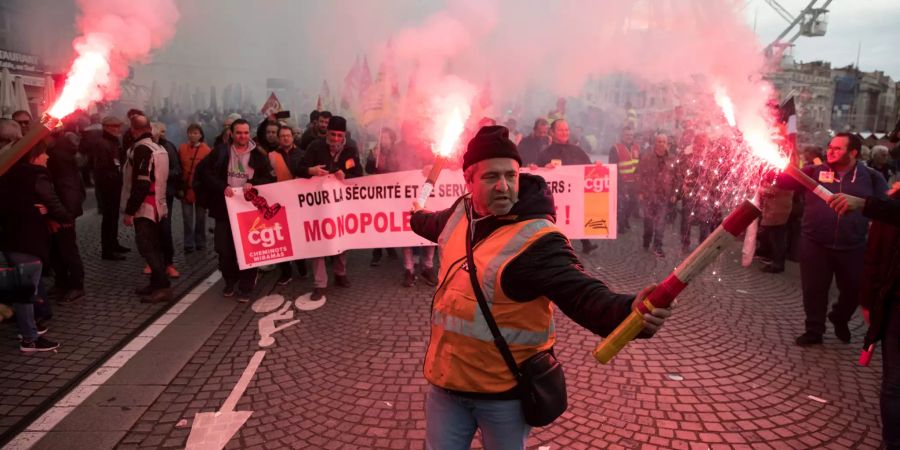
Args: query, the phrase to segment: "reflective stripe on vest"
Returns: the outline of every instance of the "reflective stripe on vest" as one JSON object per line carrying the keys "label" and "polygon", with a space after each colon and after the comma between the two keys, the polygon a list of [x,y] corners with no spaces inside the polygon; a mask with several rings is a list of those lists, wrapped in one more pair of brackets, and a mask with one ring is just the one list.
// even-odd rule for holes
{"label": "reflective stripe on vest", "polygon": [[[432,332],[424,369],[426,377],[432,384],[449,389],[470,392],[502,392],[512,388],[515,382],[493,341],[493,337],[475,298],[465,260],[465,234],[469,225],[465,213],[465,200],[456,206],[439,238],[441,245],[441,264],[440,285],[436,294],[432,314]],[[474,247],[474,256],[479,281],[501,333],[509,344],[515,358],[520,363],[536,353],[551,348],[555,340],[555,328],[550,300],[543,296],[526,302],[517,302],[507,297],[499,285],[507,265],[536,241],[547,234],[559,231],[549,220],[535,219],[502,226]]]}
{"label": "reflective stripe on vest", "polygon": [[[552,226],[548,220],[536,220],[524,226],[506,245],[503,249],[492,258],[487,266],[476,268],[481,279],[482,289],[489,306],[493,306],[494,296],[499,279],[498,275],[501,267],[513,257],[523,251],[525,243],[540,230]],[[432,324],[443,326],[446,330],[484,341],[493,343],[493,336],[480,308],[475,308],[473,320],[469,321],[448,315],[436,310],[434,310]],[[508,344],[537,345],[546,341],[555,330],[555,323],[551,320],[549,328],[543,331],[538,332],[497,325]]]}
{"label": "reflective stripe on vest", "polygon": [[630,183],[636,181],[636,170],[639,163],[639,159],[635,159],[633,155],[637,152],[636,146],[632,146],[631,151],[621,143],[615,145],[618,158],[618,162],[617,164],[619,176],[619,182],[626,183]]}
{"label": "reflective stripe on vest", "polygon": [[634,173],[639,162],[639,160],[634,158],[633,155],[636,149],[633,145],[631,151],[622,144],[616,144],[616,148],[618,156],[618,168],[620,174],[630,174]]}

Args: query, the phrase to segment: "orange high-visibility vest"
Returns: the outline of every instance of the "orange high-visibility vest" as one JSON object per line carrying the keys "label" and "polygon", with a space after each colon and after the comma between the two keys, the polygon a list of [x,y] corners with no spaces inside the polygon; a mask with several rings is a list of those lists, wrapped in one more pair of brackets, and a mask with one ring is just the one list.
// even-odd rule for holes
{"label": "orange high-visibility vest", "polygon": [[620,182],[627,183],[636,181],[636,177],[635,173],[640,160],[634,156],[639,154],[638,147],[633,144],[630,150],[624,145],[618,142],[615,146],[618,158],[618,163],[617,163]]}
{"label": "orange high-visibility vest", "polygon": [[[424,366],[425,378],[435,386],[457,391],[484,393],[498,393],[507,391],[515,387],[515,380],[494,343],[492,334],[477,303],[466,264],[466,234],[468,226],[465,210],[466,199],[458,204],[439,238],[441,265],[440,282],[433,304],[431,337]],[[502,226],[474,246],[473,256],[477,270],[477,277],[498,327],[508,343],[515,360],[519,364],[536,353],[550,349],[556,340],[551,301],[543,296],[526,302],[513,301],[503,292],[501,282],[503,273],[508,264],[540,238],[550,233],[561,233],[553,223],[544,219],[533,219]]]}

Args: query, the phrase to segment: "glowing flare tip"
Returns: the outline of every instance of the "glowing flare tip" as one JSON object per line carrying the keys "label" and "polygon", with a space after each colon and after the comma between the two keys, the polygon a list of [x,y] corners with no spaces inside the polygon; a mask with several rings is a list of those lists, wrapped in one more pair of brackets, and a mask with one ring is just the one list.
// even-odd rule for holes
{"label": "glowing flare tip", "polygon": [[50,116],[61,119],[67,116],[79,108],[86,108],[92,103],[100,100],[104,97],[103,88],[108,84],[111,69],[108,58],[108,52],[101,48],[83,50],[74,62],[70,70],[64,87],[60,96],[48,112]]}
{"label": "glowing flare tip", "polygon": [[438,156],[445,158],[450,156],[464,129],[464,119],[459,108],[454,108],[448,116],[448,119],[438,146]]}
{"label": "glowing flare tip", "polygon": [[714,96],[716,104],[720,107],[729,125],[733,127],[736,125],[734,106],[731,99],[722,87],[717,87]]}

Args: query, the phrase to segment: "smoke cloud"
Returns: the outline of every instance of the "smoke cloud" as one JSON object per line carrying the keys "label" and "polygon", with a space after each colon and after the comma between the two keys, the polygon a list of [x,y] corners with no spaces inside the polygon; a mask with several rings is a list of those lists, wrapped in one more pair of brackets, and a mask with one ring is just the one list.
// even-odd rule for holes
{"label": "smoke cloud", "polygon": [[146,62],[152,50],[161,47],[174,36],[179,13],[172,0],[144,0],[137,2],[125,2],[114,0],[78,0],[80,11],[77,24],[80,34],[73,42],[76,56],[61,95],[51,110],[51,116],[62,118],[78,108],[85,108],[97,101],[119,98],[120,81],[128,75],[130,64]]}
{"label": "smoke cloud", "polygon": [[[761,78],[766,68],[759,41],[743,19],[741,0],[570,0],[550,3],[536,0],[395,0],[390,2],[261,0],[250,7],[243,3],[212,0],[195,0],[180,3],[182,18],[172,44],[159,51],[150,63],[136,68],[136,82],[148,88],[155,81],[161,86],[173,85],[172,93],[208,92],[211,84],[222,97],[227,85],[234,84],[233,96],[242,84],[243,105],[260,105],[269,94],[268,78],[289,80],[290,91],[282,101],[300,118],[321,98],[326,108],[350,116],[359,116],[367,101],[357,91],[348,95],[341,86],[356,58],[365,56],[373,78],[384,64],[394,96],[392,116],[394,124],[409,114],[435,115],[432,106],[418,107],[409,104],[419,100],[433,106],[435,96],[453,87],[471,103],[471,121],[487,115],[500,120],[515,115],[523,125],[553,109],[558,97],[570,97],[570,107],[583,111],[588,104],[604,109],[612,119],[602,131],[610,134],[624,122],[625,110],[600,94],[598,84],[609,77],[621,77],[638,87],[634,92],[658,84],[668,85],[676,104],[691,105],[702,121],[721,122],[721,113],[711,98],[716,89],[724,90],[733,101],[738,126],[763,127],[772,90]],[[155,22],[172,24],[179,12],[144,2],[128,7],[151,12]],[[121,8],[117,1],[82,2],[107,8]],[[351,111],[340,106],[341,96],[351,99]],[[160,44],[156,42],[140,42],[143,49]],[[171,36],[166,31],[149,35]]]}
{"label": "smoke cloud", "polygon": [[663,2],[643,0],[575,0],[559,2],[494,0],[359,2],[344,0],[306,4],[277,0],[264,0],[249,8],[230,2],[198,0],[184,4],[185,17],[174,45],[160,53],[160,64],[141,71],[154,75],[143,80],[166,78],[221,84],[241,82],[253,87],[258,101],[265,96],[264,78],[281,77],[296,81],[301,90],[317,93],[323,79],[329,81],[334,95],[357,55],[367,55],[373,74],[391,42],[401,89],[415,66],[419,70],[418,85],[423,88],[450,72],[480,87],[490,83],[494,99],[513,99],[528,89],[564,96],[580,94],[588,80],[614,73],[628,73],[649,82],[692,82],[698,74],[725,85],[738,105],[763,66],[757,38],[743,21],[738,0],[672,0]]}

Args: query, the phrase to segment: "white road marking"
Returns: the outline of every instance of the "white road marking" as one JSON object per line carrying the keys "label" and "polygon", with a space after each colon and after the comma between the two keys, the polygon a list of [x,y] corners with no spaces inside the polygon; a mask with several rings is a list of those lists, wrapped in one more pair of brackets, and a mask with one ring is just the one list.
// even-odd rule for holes
{"label": "white road marking", "polygon": [[321,300],[313,301],[310,299],[312,292],[300,296],[295,300],[294,305],[298,310],[303,311],[312,311],[321,308],[325,304],[327,297],[323,296]]}
{"label": "white road marking", "polygon": [[186,450],[221,450],[231,440],[234,435],[252,414],[254,411],[234,411],[235,407],[251,381],[261,363],[267,351],[262,350],[255,352],[237,383],[219,410],[215,412],[196,413],[186,444]]}
{"label": "white road marking", "polygon": [[266,353],[263,349],[259,351],[255,352],[237,383],[228,397],[219,412],[229,412],[234,410],[240,398],[244,393],[249,385],[249,384],[259,367]]}

